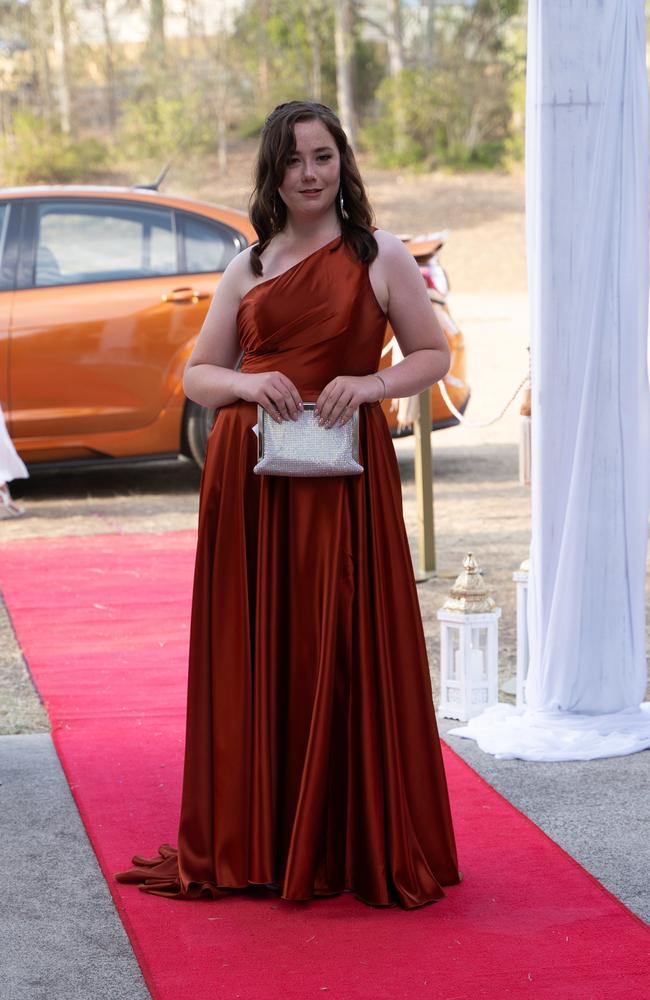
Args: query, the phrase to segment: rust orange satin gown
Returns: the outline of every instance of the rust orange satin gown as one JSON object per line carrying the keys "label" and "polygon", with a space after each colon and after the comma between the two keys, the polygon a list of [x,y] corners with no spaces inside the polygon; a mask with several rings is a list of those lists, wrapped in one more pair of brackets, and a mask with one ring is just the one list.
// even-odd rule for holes
{"label": "rust orange satin gown", "polygon": [[[399,471],[389,430],[379,402],[360,406],[360,448],[364,474],[317,479],[254,475],[256,404],[239,401],[219,409],[210,437],[202,479],[191,629],[183,789],[177,848],[163,843],[156,858],[133,857],[134,868],[116,874],[119,881],[139,882],[141,890],[179,898],[219,897],[235,890],[277,881],[282,899],[303,900],[350,890],[365,903],[413,908],[442,898],[443,887],[461,881],[433,703],[423,629],[403,517]],[[313,400],[336,374],[363,375],[378,370],[387,320],[374,295],[366,266],[338,237],[281,274],[257,284],[242,299],[237,319],[245,372],[280,371],[293,380],[304,400]]]}

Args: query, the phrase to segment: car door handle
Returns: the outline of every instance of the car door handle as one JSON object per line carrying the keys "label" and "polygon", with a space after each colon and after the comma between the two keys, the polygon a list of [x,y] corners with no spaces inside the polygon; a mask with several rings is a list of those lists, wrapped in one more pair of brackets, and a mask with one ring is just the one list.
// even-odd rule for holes
{"label": "car door handle", "polygon": [[171,292],[161,295],[161,302],[181,303],[188,302],[196,303],[201,299],[207,298],[210,293],[200,291],[192,287],[184,286],[172,290]]}

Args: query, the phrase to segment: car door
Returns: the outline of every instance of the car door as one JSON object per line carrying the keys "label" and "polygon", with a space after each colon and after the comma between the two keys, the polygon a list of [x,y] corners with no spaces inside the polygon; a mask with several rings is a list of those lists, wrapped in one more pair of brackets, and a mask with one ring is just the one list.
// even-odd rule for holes
{"label": "car door", "polygon": [[70,197],[33,199],[25,203],[24,245],[19,266],[11,330],[10,393],[14,432],[17,438],[57,438],[59,444],[80,450],[97,433],[130,431],[152,424],[178,386],[178,359],[197,332],[214,286],[214,278],[195,285],[180,277],[180,241],[173,209],[138,200]]}

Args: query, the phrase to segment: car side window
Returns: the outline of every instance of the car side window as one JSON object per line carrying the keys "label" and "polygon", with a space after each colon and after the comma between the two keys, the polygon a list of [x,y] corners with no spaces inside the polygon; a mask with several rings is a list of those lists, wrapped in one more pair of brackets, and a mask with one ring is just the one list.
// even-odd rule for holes
{"label": "car side window", "polygon": [[240,241],[232,231],[217,223],[179,212],[184,248],[184,264],[183,269],[184,273],[223,272],[230,261],[242,248]]}
{"label": "car side window", "polygon": [[41,202],[38,206],[36,224],[36,251],[33,283],[38,287],[68,284],[133,279],[174,274],[177,270],[176,238],[173,213],[163,208],[127,203],[113,203],[67,199],[63,201]]}

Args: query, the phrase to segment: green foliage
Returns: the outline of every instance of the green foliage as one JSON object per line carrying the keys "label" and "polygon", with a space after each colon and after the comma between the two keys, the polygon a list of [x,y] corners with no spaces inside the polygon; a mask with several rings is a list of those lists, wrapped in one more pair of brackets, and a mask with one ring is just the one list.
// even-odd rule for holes
{"label": "green foliage", "polygon": [[266,5],[266,16],[261,18],[259,0],[246,0],[236,21],[235,37],[240,75],[246,74],[251,83],[249,109],[240,134],[250,134],[251,127],[256,118],[261,124],[274,106],[281,102],[296,99],[318,100],[334,107],[336,102],[336,77],[333,36],[334,24],[332,4],[327,0],[271,0]]}
{"label": "green foliage", "polygon": [[45,121],[30,113],[22,111],[14,114],[11,124],[11,130],[0,139],[0,164],[3,183],[9,184],[88,182],[96,177],[105,165],[107,156],[106,146],[94,138],[74,140],[48,125]]}
{"label": "green foliage", "polygon": [[180,152],[206,152],[214,148],[215,138],[214,124],[210,121],[209,110],[196,93],[180,97],[170,97],[158,92],[150,93],[148,88],[123,106],[118,139],[120,154],[133,158],[144,158],[165,159]]}
{"label": "green foliage", "polygon": [[386,167],[415,166],[433,158],[435,147],[435,134],[438,127],[435,95],[432,91],[431,75],[423,68],[405,69],[398,77],[384,79],[375,92],[378,112],[361,133],[362,142],[374,153],[379,164]]}
{"label": "green foliage", "polygon": [[519,0],[478,0],[472,8],[437,26],[434,66],[428,67],[420,63],[406,68],[394,77],[386,77],[377,88],[374,113],[363,130],[362,138],[382,166],[391,167],[474,169],[501,166],[519,158],[522,152],[523,100],[525,49],[521,45],[521,33],[510,31],[510,20],[520,7]]}
{"label": "green foliage", "polygon": [[[370,41],[358,36],[355,40],[354,53],[354,63],[355,103],[358,116],[362,120],[371,112],[375,101],[377,91],[385,75],[385,56],[384,47],[375,41]],[[336,86],[334,55],[332,50],[332,76],[334,93]]]}
{"label": "green foliage", "polygon": [[[70,24],[68,76],[72,82],[72,138],[45,124],[59,113],[48,65],[47,30],[36,31],[33,4],[21,4],[8,24],[24,46],[11,55],[14,88],[6,94],[0,144],[4,182],[90,180],[104,173],[109,161],[104,144],[82,136],[103,132],[110,147],[110,167],[140,171],[147,160],[161,164],[172,156],[210,153],[232,136],[256,137],[269,111],[279,102],[307,97],[337,108],[334,5],[330,0],[242,0],[233,21],[224,18],[222,29],[213,30],[194,5],[185,4],[189,35],[163,39],[162,0],[144,6],[154,15],[148,45],[118,43],[116,31],[89,46],[83,39],[83,22],[75,22],[74,5],[67,5]],[[355,112],[359,128],[356,141],[386,167],[421,169],[468,169],[510,164],[523,158],[525,27],[522,0],[476,0],[471,4],[431,4],[436,16],[430,34],[421,15],[425,5],[402,0],[405,69],[396,77],[390,77],[385,25],[372,6],[354,0],[352,37]],[[29,108],[10,117],[8,108]],[[0,11],[12,6],[0,0]]]}
{"label": "green foliage", "polygon": [[238,133],[241,138],[250,139],[259,137],[264,121],[264,116],[259,113],[247,115],[240,123],[238,129]]}
{"label": "green foliage", "polygon": [[520,24],[517,29],[512,35],[509,53],[510,61],[509,77],[510,81],[510,104],[512,115],[511,127],[505,143],[504,163],[507,167],[523,162],[525,147],[525,136],[524,131],[526,100],[526,79],[525,72],[527,41],[525,25]]}

